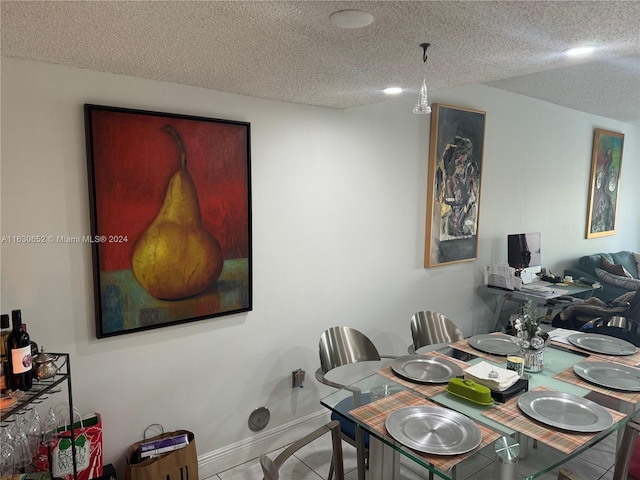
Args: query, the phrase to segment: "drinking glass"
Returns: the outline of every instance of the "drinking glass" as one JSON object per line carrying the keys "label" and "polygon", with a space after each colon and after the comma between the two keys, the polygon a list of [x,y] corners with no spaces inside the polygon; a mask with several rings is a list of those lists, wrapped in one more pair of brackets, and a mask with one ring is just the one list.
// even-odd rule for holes
{"label": "drinking glass", "polygon": [[25,430],[26,428],[24,415],[19,413],[13,423],[12,428],[12,432],[14,440],[13,442],[13,446],[15,454],[15,459],[14,464],[16,469],[22,469],[31,463],[32,457],[28,439]]}
{"label": "drinking glass", "polygon": [[33,405],[28,416],[25,423],[25,433],[27,437],[31,454],[32,458],[37,451],[39,444],[41,440],[42,432],[41,420],[38,411]]}
{"label": "drinking glass", "polygon": [[0,477],[4,478],[5,476],[9,476],[15,473],[15,451],[13,447],[13,440],[9,426],[4,425],[0,430]]}
{"label": "drinking glass", "polygon": [[43,437],[43,444],[48,447],[51,447],[55,445],[56,437],[56,432],[58,425],[58,419],[53,406],[50,406],[42,425]]}

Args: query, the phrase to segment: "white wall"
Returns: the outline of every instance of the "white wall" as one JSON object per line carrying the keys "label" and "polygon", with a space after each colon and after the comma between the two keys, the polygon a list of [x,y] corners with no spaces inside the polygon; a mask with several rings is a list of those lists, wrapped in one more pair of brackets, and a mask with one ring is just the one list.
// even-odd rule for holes
{"label": "white wall", "polygon": [[[432,101],[487,111],[478,261],[430,269],[422,268],[430,117],[411,114],[414,98],[404,98],[342,112],[225,94],[198,88],[3,58],[1,93],[2,132],[1,235],[81,235],[90,233],[82,104],[91,103],[251,122],[254,280],[253,312],[99,340],[95,338],[90,245],[73,244],[1,245],[1,311],[21,308],[32,338],[51,351],[68,351],[72,354],[74,399],[83,412],[100,411],[104,419],[105,461],[120,464],[125,447],[139,439],[146,425],[159,421],[168,429],[186,428],[195,432],[201,457],[246,441],[255,435],[246,425],[251,410],[265,404],[272,410],[270,430],[321,411],[319,399],[330,392],[315,382],[318,337],[325,328],[340,324],[354,326],[369,335],[383,353],[404,354],[410,341],[408,317],[421,308],[441,311],[454,319],[468,336],[491,328],[491,302],[474,293],[482,281],[481,268],[492,261],[506,261],[506,235],[523,231],[542,231],[543,264],[558,273],[582,254],[626,249],[640,251],[639,127],[586,114],[487,87],[475,86],[434,93]],[[604,128],[626,133],[617,235],[589,240],[584,239],[593,129]],[[291,370],[301,367],[309,374],[304,390],[290,388]]]}

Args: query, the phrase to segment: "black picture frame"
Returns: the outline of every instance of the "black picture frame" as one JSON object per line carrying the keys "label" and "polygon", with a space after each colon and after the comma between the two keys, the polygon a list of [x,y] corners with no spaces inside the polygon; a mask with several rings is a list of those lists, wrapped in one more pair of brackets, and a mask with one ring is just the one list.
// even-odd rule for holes
{"label": "black picture frame", "polygon": [[91,236],[81,240],[92,244],[96,337],[103,338],[244,312],[252,311],[252,255],[250,123],[237,121],[98,105],[84,104],[91,230]]}

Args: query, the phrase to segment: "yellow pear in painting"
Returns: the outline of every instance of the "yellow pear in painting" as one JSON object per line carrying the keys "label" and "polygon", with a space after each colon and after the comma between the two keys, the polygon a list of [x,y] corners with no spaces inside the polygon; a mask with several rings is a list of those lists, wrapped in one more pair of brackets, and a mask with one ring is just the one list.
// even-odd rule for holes
{"label": "yellow pear in painting", "polygon": [[206,230],[202,223],[200,207],[197,192],[192,178],[187,169],[186,151],[179,135],[171,126],[167,125],[162,129],[173,135],[178,145],[181,157],[181,167],[170,179],[163,204],[151,224],[138,240],[132,255],[132,270],[137,280],[149,294],[159,299],[168,300],[178,300],[196,295],[211,286],[220,276],[223,266],[223,258],[220,244],[212,234]]}

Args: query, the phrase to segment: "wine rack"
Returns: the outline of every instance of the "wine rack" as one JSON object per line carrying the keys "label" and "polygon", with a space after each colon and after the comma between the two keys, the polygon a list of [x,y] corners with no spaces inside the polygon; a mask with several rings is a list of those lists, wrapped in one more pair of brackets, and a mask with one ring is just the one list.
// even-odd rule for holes
{"label": "wine rack", "polygon": [[33,384],[31,389],[27,391],[14,391],[9,394],[18,400],[14,405],[0,411],[0,422],[4,423],[11,421],[11,417],[25,411],[29,406],[33,406],[50,395],[54,395],[63,391],[63,384],[66,384],[67,395],[69,408],[70,430],[72,448],[73,470],[73,478],[77,479],[77,464],[75,443],[74,420],[74,412],[72,392],[71,373],[70,359],[68,353],[52,353],[48,352],[49,354],[66,360],[58,372],[55,376],[44,380],[33,379]]}

